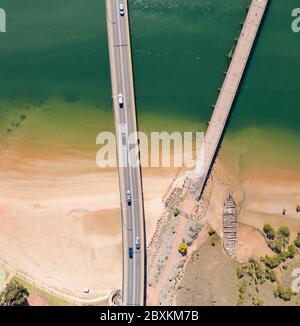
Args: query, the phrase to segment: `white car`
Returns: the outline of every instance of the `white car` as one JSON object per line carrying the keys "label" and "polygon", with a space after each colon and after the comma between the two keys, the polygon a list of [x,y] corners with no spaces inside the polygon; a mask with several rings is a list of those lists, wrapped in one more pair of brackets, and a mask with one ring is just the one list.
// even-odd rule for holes
{"label": "white car", "polygon": [[120,15],[123,16],[124,16],[125,13],[124,9],[124,5],[122,4],[121,3],[119,9],[120,7]]}
{"label": "white car", "polygon": [[136,250],[138,250],[139,252],[140,248],[140,239],[138,236],[136,239],[136,243],[135,244]]}
{"label": "white car", "polygon": [[123,96],[124,95],[120,94],[118,96],[118,101],[120,109],[121,107],[122,109],[124,105]]}

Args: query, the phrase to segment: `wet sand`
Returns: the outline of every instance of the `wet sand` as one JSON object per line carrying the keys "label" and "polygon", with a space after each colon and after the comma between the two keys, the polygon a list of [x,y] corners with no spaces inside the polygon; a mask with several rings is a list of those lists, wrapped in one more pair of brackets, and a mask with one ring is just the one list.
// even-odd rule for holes
{"label": "wet sand", "polygon": [[[1,150],[0,175],[1,180],[0,195],[0,221],[1,225],[0,242],[0,258],[13,267],[48,285],[58,288],[68,293],[83,296],[82,290],[86,287],[90,288],[90,296],[101,296],[107,294],[112,288],[121,286],[122,257],[121,252],[121,225],[119,203],[118,177],[116,169],[100,169],[96,166],[94,161],[73,159],[74,157],[53,155],[47,158],[40,156],[36,152],[30,156],[28,152],[23,154],[9,150]],[[172,169],[168,171],[164,170],[160,171],[146,169],[144,174],[145,208],[148,234],[151,234],[162,207],[162,198],[168,187],[175,173]]]}

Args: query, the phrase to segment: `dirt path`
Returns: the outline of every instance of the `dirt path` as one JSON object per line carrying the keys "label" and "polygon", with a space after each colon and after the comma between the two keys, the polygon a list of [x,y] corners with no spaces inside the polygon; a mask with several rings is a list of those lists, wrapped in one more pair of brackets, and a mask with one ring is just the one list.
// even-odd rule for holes
{"label": "dirt path", "polygon": [[187,220],[185,217],[181,217],[181,220],[177,231],[175,240],[173,245],[171,254],[170,255],[166,266],[163,272],[160,277],[158,282],[156,286],[148,287],[148,292],[147,305],[154,306],[158,306],[159,304],[159,296],[162,290],[168,281],[169,276],[171,273],[174,267],[175,262],[179,255],[178,250],[179,244],[181,243],[184,236],[186,224],[187,224]]}
{"label": "dirt path", "polygon": [[[178,251],[179,246],[185,236],[186,227],[188,222],[187,216],[189,216],[193,211],[195,204],[193,200],[185,200],[182,205],[182,209],[181,218],[180,222],[177,228],[175,240],[174,240],[171,253],[169,256],[167,263],[163,271],[160,276],[159,280],[155,286],[148,287],[147,294],[148,292],[147,301],[147,305],[156,306],[160,305],[159,296],[169,280],[169,277],[173,271],[176,263],[180,255]],[[188,252],[190,252],[194,247],[192,246]]]}

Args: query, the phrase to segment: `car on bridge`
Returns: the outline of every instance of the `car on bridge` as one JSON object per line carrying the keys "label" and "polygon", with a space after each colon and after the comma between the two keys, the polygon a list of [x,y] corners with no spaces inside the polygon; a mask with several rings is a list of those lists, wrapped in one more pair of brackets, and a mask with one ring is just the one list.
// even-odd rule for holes
{"label": "car on bridge", "polygon": [[127,202],[128,206],[131,206],[132,202],[131,192],[129,190],[126,192]]}
{"label": "car on bridge", "polygon": [[119,6],[120,10],[120,16],[122,16],[123,17],[125,13],[124,6],[124,4],[120,4],[120,8]]}
{"label": "car on bridge", "polygon": [[138,252],[140,249],[140,239],[138,236],[136,239],[135,247]]}
{"label": "car on bridge", "polygon": [[118,98],[119,107],[122,109],[124,105],[123,95],[121,93],[120,95],[119,93]]}
{"label": "car on bridge", "polygon": [[124,147],[126,144],[126,134],[124,133],[122,133],[122,143]]}
{"label": "car on bridge", "polygon": [[133,257],[133,248],[131,247],[129,247],[128,253],[129,259],[132,259]]}

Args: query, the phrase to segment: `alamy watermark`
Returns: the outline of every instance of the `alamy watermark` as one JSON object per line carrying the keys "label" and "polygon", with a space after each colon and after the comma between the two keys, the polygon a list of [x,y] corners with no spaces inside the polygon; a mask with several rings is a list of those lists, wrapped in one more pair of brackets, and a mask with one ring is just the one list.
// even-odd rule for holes
{"label": "alamy watermark", "polygon": [[97,137],[96,143],[101,146],[96,157],[97,165],[102,168],[121,167],[154,167],[196,168],[199,174],[204,170],[204,132],[183,132],[175,131],[171,133],[166,131],[156,132],[152,132],[148,135],[142,132],[128,133],[126,124],[119,124],[117,136],[111,132],[101,132]]}
{"label": "alamy watermark", "polygon": [[292,17],[294,17],[296,18],[292,21],[291,28],[294,33],[299,33],[300,31],[300,8],[297,8],[293,9],[292,13]]}
{"label": "alamy watermark", "polygon": [[2,33],[6,32],[6,13],[4,9],[0,8],[0,32]]}

